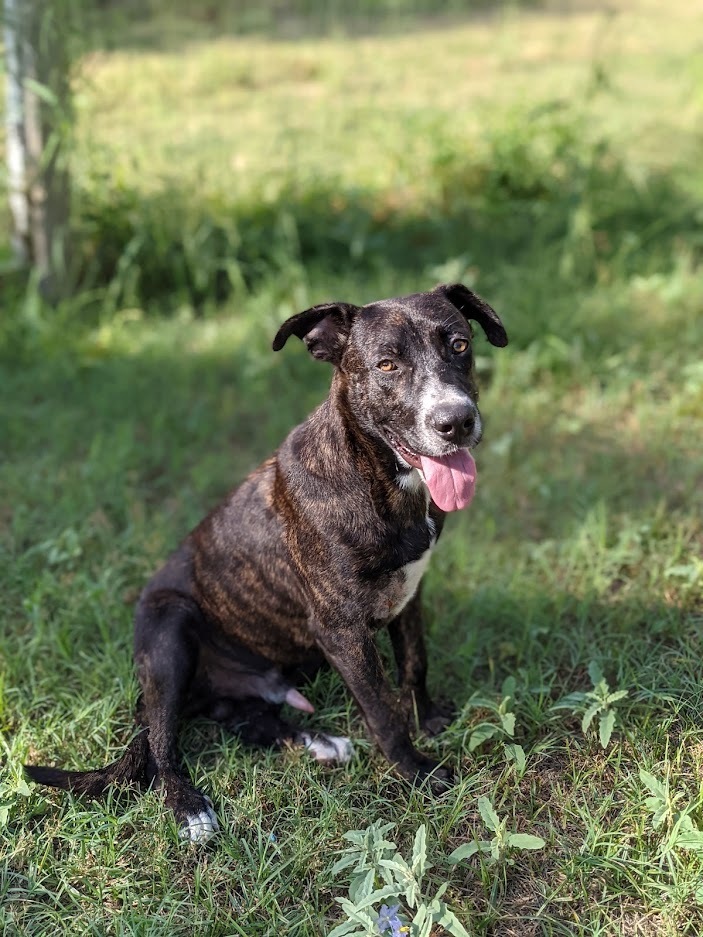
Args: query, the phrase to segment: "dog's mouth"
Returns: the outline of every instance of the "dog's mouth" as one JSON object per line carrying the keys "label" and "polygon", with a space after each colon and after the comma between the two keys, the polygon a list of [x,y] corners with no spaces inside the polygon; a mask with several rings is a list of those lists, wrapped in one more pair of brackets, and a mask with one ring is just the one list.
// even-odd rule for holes
{"label": "dog's mouth", "polygon": [[440,509],[446,512],[462,509],[470,503],[474,495],[476,479],[476,467],[473,457],[467,449],[457,449],[447,454],[439,456],[428,456],[412,451],[387,429],[383,429],[387,441],[399,459],[408,466],[417,469],[430,492],[433,501]]}
{"label": "dog's mouth", "polygon": [[394,451],[408,466],[421,469],[422,465],[422,458],[420,455],[401,443],[397,436],[387,429],[384,428],[384,434],[388,443]]}

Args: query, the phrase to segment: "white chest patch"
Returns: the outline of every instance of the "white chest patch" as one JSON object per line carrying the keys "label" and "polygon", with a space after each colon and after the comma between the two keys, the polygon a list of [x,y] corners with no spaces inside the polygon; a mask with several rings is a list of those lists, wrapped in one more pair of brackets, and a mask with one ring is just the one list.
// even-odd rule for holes
{"label": "white chest patch", "polygon": [[397,601],[391,608],[390,617],[394,617],[399,614],[415,595],[422,577],[428,565],[434,543],[433,543],[418,560],[409,563],[399,571],[399,574],[405,578],[401,588],[401,593]]}
{"label": "white chest patch", "polygon": [[429,562],[437,537],[436,527],[433,520],[427,515],[426,522],[430,538],[430,546],[418,559],[405,565],[394,573],[391,584],[379,597],[379,603],[377,617],[385,620],[396,617],[405,607],[415,595]]}
{"label": "white chest patch", "polygon": [[409,472],[398,473],[396,477],[396,482],[400,488],[406,491],[413,492],[417,491],[423,483],[422,477],[416,468],[412,468]]}

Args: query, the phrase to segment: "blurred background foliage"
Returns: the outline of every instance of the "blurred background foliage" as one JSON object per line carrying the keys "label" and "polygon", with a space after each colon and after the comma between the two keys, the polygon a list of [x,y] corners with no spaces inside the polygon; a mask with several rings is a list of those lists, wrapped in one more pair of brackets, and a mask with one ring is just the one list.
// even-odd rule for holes
{"label": "blurred background foliage", "polygon": [[[604,8],[598,4],[528,4],[529,18],[516,3],[364,2],[350,4],[288,3],[88,3],[77,17],[75,0],[70,4],[73,54],[76,125],[67,157],[73,182],[72,248],[67,275],[73,298],[64,312],[73,322],[94,323],[126,307],[151,315],[188,307],[195,316],[277,282],[284,294],[301,281],[313,295],[341,276],[353,282],[373,281],[377,292],[396,292],[447,276],[464,277],[522,307],[537,274],[548,296],[531,296],[527,333],[519,315],[514,335],[534,337],[550,324],[573,292],[697,263],[701,245],[701,179],[694,162],[699,133],[691,119],[701,104],[701,76],[687,53],[693,46],[680,17],[653,55],[655,34],[646,3]],[[5,319],[4,336],[16,349],[28,317],[44,316],[10,274],[2,280],[7,303],[17,311]],[[524,275],[517,298],[509,290]]]}

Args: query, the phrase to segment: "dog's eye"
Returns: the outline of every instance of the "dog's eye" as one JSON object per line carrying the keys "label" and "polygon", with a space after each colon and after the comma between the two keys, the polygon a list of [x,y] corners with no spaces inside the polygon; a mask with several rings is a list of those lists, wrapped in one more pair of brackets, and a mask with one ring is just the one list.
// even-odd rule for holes
{"label": "dog's eye", "polygon": [[377,368],[385,372],[390,372],[396,370],[397,366],[389,359],[384,359],[377,364]]}
{"label": "dog's eye", "polygon": [[465,339],[456,339],[451,342],[451,347],[454,352],[458,354],[464,353],[468,349],[469,345],[468,341]]}

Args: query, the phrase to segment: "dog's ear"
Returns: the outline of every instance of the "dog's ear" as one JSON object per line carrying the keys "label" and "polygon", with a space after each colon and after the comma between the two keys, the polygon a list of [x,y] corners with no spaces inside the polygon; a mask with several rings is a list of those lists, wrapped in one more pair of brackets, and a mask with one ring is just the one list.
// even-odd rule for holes
{"label": "dog's ear", "polygon": [[490,343],[498,347],[504,347],[509,343],[506,331],[497,313],[482,299],[462,284],[447,284],[437,287],[436,291],[442,293],[466,318],[477,321],[484,331]]}
{"label": "dog's ear", "polygon": [[294,334],[303,341],[314,358],[331,362],[339,366],[353,320],[360,307],[345,303],[327,303],[312,307],[291,317],[282,324],[273,341],[273,351],[281,350],[289,337]]}

